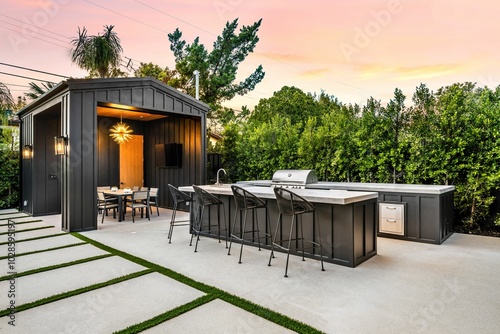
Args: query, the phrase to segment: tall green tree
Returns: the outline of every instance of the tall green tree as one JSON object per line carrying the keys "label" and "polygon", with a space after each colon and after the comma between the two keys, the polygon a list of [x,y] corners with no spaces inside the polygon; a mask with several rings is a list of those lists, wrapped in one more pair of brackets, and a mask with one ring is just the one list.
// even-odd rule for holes
{"label": "tall green tree", "polygon": [[231,22],[227,22],[223,31],[216,39],[210,52],[200,42],[198,36],[191,44],[187,44],[182,38],[182,32],[178,29],[167,36],[171,44],[170,48],[175,56],[177,76],[172,79],[169,84],[193,96],[195,95],[195,87],[194,72],[199,70],[199,88],[200,100],[210,105],[213,110],[219,110],[221,102],[229,100],[238,95],[243,95],[253,90],[258,83],[262,81],[265,75],[262,65],[258,66],[255,71],[242,81],[235,83],[239,66],[254,49],[259,40],[257,33],[261,24],[260,20],[249,26],[243,26],[237,34],[238,18]]}
{"label": "tall green tree", "polygon": [[141,62],[139,68],[133,72],[136,77],[152,77],[167,84],[171,85],[171,81],[177,74],[176,70],[171,70],[167,67],[163,68],[151,62],[149,63],[145,63]]}
{"label": "tall green tree", "polygon": [[279,115],[283,117],[289,118],[292,124],[300,123],[305,124],[309,117],[320,116],[322,110],[313,95],[304,93],[303,91],[296,87],[292,86],[284,86],[279,91],[275,92],[272,97],[265,99],[261,99],[249,117],[249,122],[267,122],[272,119],[275,115]]}
{"label": "tall green tree", "polygon": [[78,28],[78,37],[72,40],[71,58],[72,62],[77,64],[81,68],[91,72],[97,72],[100,78],[109,77],[118,70],[121,60],[122,49],[118,35],[113,31],[114,25],[105,25],[102,34],[88,36],[86,28],[82,29]]}

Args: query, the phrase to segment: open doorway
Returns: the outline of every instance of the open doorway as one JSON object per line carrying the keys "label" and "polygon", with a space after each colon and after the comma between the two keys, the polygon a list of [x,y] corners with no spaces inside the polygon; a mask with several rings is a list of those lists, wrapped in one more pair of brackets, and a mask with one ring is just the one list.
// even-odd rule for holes
{"label": "open doorway", "polygon": [[132,139],[127,142],[120,144],[120,151],[119,155],[120,159],[120,188],[131,188],[134,186],[143,186],[144,172],[143,168],[144,164],[143,162],[144,158],[143,149],[143,135],[132,135]]}

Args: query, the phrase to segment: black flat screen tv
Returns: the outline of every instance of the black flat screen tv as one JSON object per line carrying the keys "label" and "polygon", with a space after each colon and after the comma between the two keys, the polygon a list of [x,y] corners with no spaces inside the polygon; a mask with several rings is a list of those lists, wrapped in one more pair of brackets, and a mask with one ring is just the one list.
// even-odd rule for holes
{"label": "black flat screen tv", "polygon": [[156,167],[163,167],[178,168],[182,167],[182,144],[174,143],[167,144],[155,144],[155,161]]}

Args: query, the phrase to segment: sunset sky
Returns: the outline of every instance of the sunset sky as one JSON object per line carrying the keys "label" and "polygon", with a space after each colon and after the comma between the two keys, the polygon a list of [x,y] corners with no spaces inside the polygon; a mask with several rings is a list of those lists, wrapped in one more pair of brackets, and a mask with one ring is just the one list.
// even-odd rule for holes
{"label": "sunset sky", "polygon": [[262,18],[262,24],[258,34],[260,40],[254,52],[240,66],[239,75],[241,80],[252,73],[262,63],[266,76],[253,92],[225,104],[239,110],[244,104],[251,109],[263,98],[268,98],[285,85],[298,87],[306,92],[318,93],[322,90],[337,97],[341,102],[364,104],[370,95],[386,104],[392,98],[395,87],[402,89],[409,105],[416,86],[423,82],[433,90],[458,82],[474,81],[480,86],[495,87],[500,84],[500,24],[500,3],[492,0],[467,1],[463,0],[313,0],[304,1],[192,0],[25,0],[4,1],[0,15],[0,81],[9,87],[13,96],[22,95],[31,80],[3,74],[7,73],[43,80],[59,82],[62,78],[3,65],[9,64],[72,77],[84,77],[87,73],[70,62],[70,39],[77,37],[78,28],[86,27],[91,36],[101,32],[104,25],[114,25],[124,50],[123,56],[132,59],[134,69],[142,62],[152,62],[161,66],[176,67],[167,36],[178,27],[189,44],[196,36],[210,51],[215,37],[221,33],[226,22],[238,18],[240,26],[249,25]]}

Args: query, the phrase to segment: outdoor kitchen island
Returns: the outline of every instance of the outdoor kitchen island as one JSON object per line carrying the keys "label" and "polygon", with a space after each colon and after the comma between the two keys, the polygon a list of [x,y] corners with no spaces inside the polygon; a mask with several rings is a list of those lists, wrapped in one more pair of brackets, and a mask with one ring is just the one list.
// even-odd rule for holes
{"label": "outdoor kitchen island", "polygon": [[[316,208],[320,225],[320,231],[314,231],[312,222],[313,214],[306,214],[302,217],[305,237],[315,241],[321,240],[323,248],[323,260],[332,263],[350,267],[355,267],[377,254],[377,203],[378,193],[357,191],[310,189],[291,189],[298,195],[313,203]],[[275,229],[279,212],[274,192],[272,187],[255,186],[250,184],[238,183],[237,185],[244,188],[258,197],[264,199],[267,204],[272,234]],[[232,227],[235,211],[235,206],[230,183],[222,185],[204,185],[199,187],[220,198],[224,202],[225,214],[228,228]],[[204,222],[213,222],[219,219],[224,219],[224,213],[217,207],[205,208]],[[276,243],[288,239],[290,221],[284,220],[282,230],[278,232]],[[264,210],[259,210],[258,215],[259,230],[271,234],[266,227],[266,214]],[[271,243],[271,238],[261,238],[261,243],[269,250]],[[315,249],[312,253],[305,255],[310,258],[319,258],[319,249]],[[178,189],[191,194],[194,190],[190,185]],[[239,220],[233,233],[238,233],[243,218],[240,214]],[[258,223],[256,217],[249,213],[248,219],[254,224]],[[194,218],[194,211],[192,206],[191,211],[191,223]],[[206,230],[205,235],[216,237]]]}

